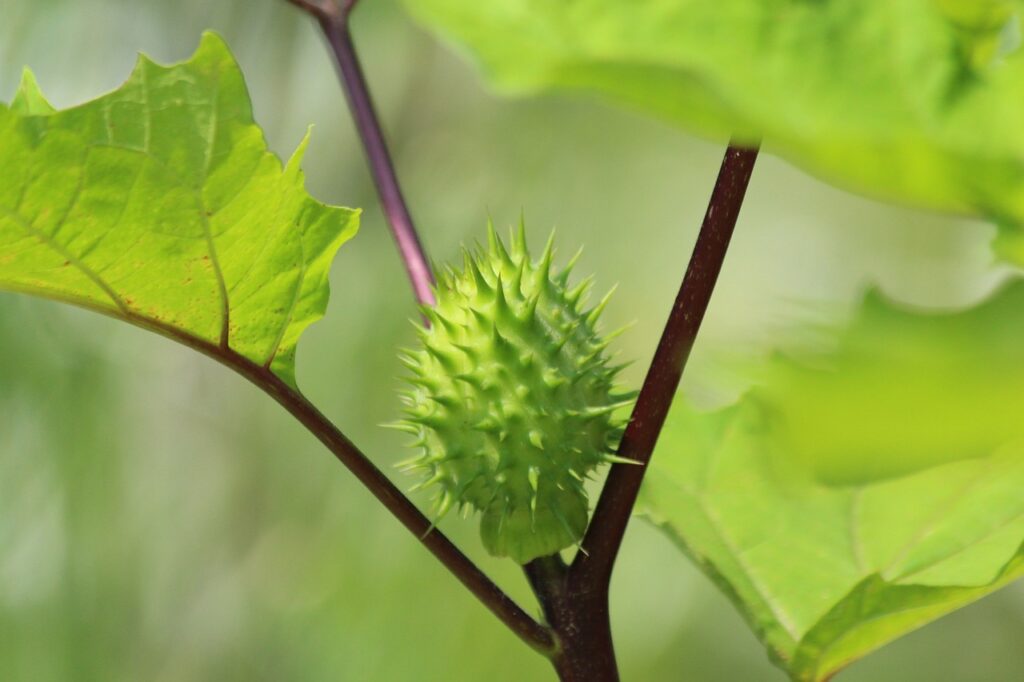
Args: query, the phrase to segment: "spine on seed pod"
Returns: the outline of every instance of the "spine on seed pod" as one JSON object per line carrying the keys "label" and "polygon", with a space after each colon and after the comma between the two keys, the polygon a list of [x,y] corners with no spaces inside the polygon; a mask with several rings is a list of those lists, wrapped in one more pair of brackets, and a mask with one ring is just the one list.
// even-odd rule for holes
{"label": "spine on seed pod", "polygon": [[590,508],[584,482],[604,463],[619,461],[613,454],[624,429],[623,409],[633,402],[635,394],[616,391],[614,379],[623,366],[610,364],[607,348],[615,334],[602,337],[595,328],[612,292],[589,310],[585,304],[592,282],[589,278],[570,288],[569,279],[576,257],[560,272],[552,270],[553,238],[535,263],[530,258],[522,225],[507,247],[490,225],[487,248],[465,251],[462,270],[447,268],[436,285],[437,306],[422,308],[427,323],[417,327],[421,345],[400,357],[409,370],[410,389],[403,393],[405,418],[393,426],[412,434],[421,453],[402,466],[423,476],[417,488],[435,487],[438,519],[453,508],[481,513],[481,539],[492,555],[507,556],[520,563],[555,553],[580,541],[586,528]]}

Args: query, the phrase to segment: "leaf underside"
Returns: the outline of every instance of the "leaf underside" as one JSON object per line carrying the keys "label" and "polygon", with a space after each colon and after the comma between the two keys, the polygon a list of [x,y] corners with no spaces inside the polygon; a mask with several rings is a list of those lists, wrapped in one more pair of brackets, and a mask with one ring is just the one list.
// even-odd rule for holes
{"label": "leaf underside", "polygon": [[982,306],[961,313],[927,314],[903,311],[873,295],[831,351],[808,357],[775,357],[766,363],[758,385],[731,407],[705,414],[677,400],[659,444],[638,509],[671,536],[737,604],[777,662],[797,680],[816,682],[891,640],[991,592],[1024,573],[1024,422],[1019,417],[1024,407],[1024,282],[1015,282]]}
{"label": "leaf underside", "polygon": [[57,112],[46,102],[28,71],[11,106],[0,105],[0,164],[5,178],[0,185],[0,288],[42,296],[93,309],[166,335],[222,359],[227,357],[269,370],[293,387],[295,346],[303,329],[323,315],[328,297],[327,275],[335,252],[358,228],[358,211],[320,204],[306,193],[299,165],[306,140],[284,168],[267,147],[260,128],[254,123],[242,73],[221,38],[208,32],[189,61],[163,67],[141,56],[129,79],[119,89],[80,106]]}
{"label": "leaf underside", "polygon": [[491,81],[506,91],[522,93],[554,88],[590,91],[666,119],[700,134],[749,142],[763,139],[769,150],[838,185],[884,199],[939,209],[980,214],[1005,224],[998,246],[1005,257],[1024,264],[1024,131],[1019,114],[1024,98],[1024,50],[1020,49],[1020,0],[721,0],[713,3],[700,0],[489,0],[407,0],[408,11],[477,57]]}

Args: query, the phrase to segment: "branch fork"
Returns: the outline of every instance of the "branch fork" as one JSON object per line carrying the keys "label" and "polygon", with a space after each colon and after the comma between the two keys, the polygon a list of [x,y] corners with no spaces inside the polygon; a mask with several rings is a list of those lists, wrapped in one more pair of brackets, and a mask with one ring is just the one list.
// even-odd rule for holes
{"label": "branch fork", "polygon": [[[579,550],[569,566],[557,555],[534,560],[523,568],[543,611],[544,625],[531,618],[488,578],[419,512],[413,504],[329,422],[301,397],[288,394],[274,396],[325,443],[359,478],[487,607],[526,643],[550,658],[562,682],[618,682],[609,615],[609,590],[613,568],[646,470],[706,312],[738,218],[759,150],[732,143],[727,149],[702,225],[680,288],[617,453],[622,462],[612,465]],[[317,20],[331,48],[336,66],[386,217],[418,303],[433,306],[433,273],[403,196],[349,29],[350,14],[358,0],[287,0]]]}

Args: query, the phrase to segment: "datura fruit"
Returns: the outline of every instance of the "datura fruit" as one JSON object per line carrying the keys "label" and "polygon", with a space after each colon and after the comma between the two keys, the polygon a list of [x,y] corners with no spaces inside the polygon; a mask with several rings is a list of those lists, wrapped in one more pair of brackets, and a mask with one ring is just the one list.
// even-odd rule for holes
{"label": "datura fruit", "polygon": [[446,269],[436,287],[437,306],[422,308],[425,321],[417,330],[422,347],[407,352],[401,359],[411,371],[411,390],[404,392],[405,418],[395,426],[415,435],[421,454],[404,464],[405,469],[423,473],[424,479],[417,487],[437,487],[437,518],[454,508],[481,513],[481,538],[491,555],[507,556],[522,564],[578,543],[587,527],[589,506],[585,482],[601,464],[620,460],[613,455],[624,428],[623,410],[636,396],[617,392],[613,383],[621,366],[611,366],[606,350],[612,335],[601,337],[595,328],[609,296],[588,311],[584,305],[592,281],[568,287],[573,261],[557,274],[552,271],[553,239],[549,241],[538,262],[530,261],[523,227],[512,237],[510,250],[489,225],[488,247],[464,252],[463,270]]}

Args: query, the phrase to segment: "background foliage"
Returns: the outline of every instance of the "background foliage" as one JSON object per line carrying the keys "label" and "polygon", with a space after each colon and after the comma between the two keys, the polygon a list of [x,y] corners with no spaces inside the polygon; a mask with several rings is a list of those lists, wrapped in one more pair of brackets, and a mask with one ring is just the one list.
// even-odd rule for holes
{"label": "background foliage", "polygon": [[1020,51],[1020,0],[906,0],[870,3],[862,0],[724,0],[711,4],[697,0],[648,0],[627,4],[610,0],[577,0],[567,3],[506,0],[478,3],[455,0],[412,0],[408,9],[474,55],[492,81],[513,93],[562,88],[595,92],[703,134],[749,141],[764,140],[767,149],[843,186],[887,199],[936,208],[977,213],[1001,220],[1006,232],[999,251],[1015,262],[1022,262],[1020,225],[1024,222],[1019,166],[1022,136],[1014,115],[1024,91],[1024,52]]}
{"label": "background foliage", "polygon": [[903,310],[873,293],[829,348],[791,358],[777,353],[755,372],[760,382],[733,404],[710,413],[692,409],[684,398],[675,402],[645,486],[642,508],[732,596],[773,655],[799,680],[820,680],[890,641],[1007,584],[1022,574],[1021,544],[1024,533],[1024,462],[1019,435],[1020,311],[1024,305],[1024,289],[1017,280],[978,306],[957,313],[928,314]]}
{"label": "background foliage", "polygon": [[[545,679],[546,663],[520,645],[445,574],[365,492],[275,405],[225,369],[157,337],[57,305],[4,294],[0,306],[0,678],[19,680],[112,679],[448,679]],[[411,26],[392,2],[373,2],[357,14],[356,32],[413,206],[435,259],[453,259],[459,242],[479,236],[488,211],[500,223],[513,222],[524,208],[536,242],[557,224],[560,244],[587,244],[580,271],[596,271],[602,285],[621,283],[607,323],[639,322],[619,345],[627,357],[648,358],[670,303],[720,159],[720,149],[647,119],[566,95],[500,102],[483,90],[471,69]],[[374,426],[397,417],[395,347],[410,342],[413,307],[373,196],[332,69],[311,25],[281,2],[245,3],[13,0],[0,27],[0,94],[12,95],[24,64],[32,64],[47,95],[60,107],[76,103],[121,83],[141,48],[162,62],[191,55],[205,27],[224,33],[241,63],[271,148],[286,158],[312,121],[316,126],[306,162],[308,186],[321,201],[366,207],[362,232],[338,257],[328,317],[307,333],[297,371],[303,388],[384,467],[403,457],[402,438]],[[723,359],[756,356],[778,345],[814,344],[807,325],[843,315],[870,282],[901,302],[924,306],[964,305],[979,298],[999,281],[987,246],[995,231],[985,225],[882,206],[827,187],[767,157],[760,164],[685,390],[694,401],[710,408],[735,394],[743,380],[723,370]],[[723,679],[782,680],[733,609],[667,540],[639,522],[631,530],[613,588],[616,633],[625,679]],[[846,680],[1009,680],[1024,677],[1024,591],[1013,587],[894,645],[843,674]],[[526,596],[515,568],[475,552],[475,557],[525,602]],[[474,528],[450,522],[445,528],[474,548]],[[391,641],[399,655],[388,655],[380,643]]]}

